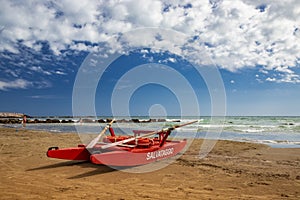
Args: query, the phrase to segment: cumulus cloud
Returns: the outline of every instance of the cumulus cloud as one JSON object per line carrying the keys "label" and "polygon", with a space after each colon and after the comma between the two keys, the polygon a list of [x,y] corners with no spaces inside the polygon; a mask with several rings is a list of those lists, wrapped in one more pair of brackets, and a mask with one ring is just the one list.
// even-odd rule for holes
{"label": "cumulus cloud", "polygon": [[[38,1],[34,0],[22,1],[16,0],[14,1],[2,1],[0,9],[0,52],[11,52],[15,54],[21,53],[17,44],[21,44],[37,52],[41,51],[43,43],[47,43],[54,55],[60,56],[64,50],[87,51],[95,51],[105,47],[122,52],[129,47],[161,48],[190,59],[197,64],[206,64],[205,60],[194,55],[190,57],[191,51],[201,51],[205,50],[214,63],[221,68],[234,72],[244,68],[254,68],[259,66],[264,73],[271,71],[279,74],[276,78],[270,77],[266,81],[299,82],[300,79],[296,72],[300,65],[300,1],[296,0],[270,1],[248,0],[209,0],[205,1],[193,0],[189,1],[185,0],[165,1],[155,0],[151,1],[145,0],[124,0],[98,1],[94,0],[86,1],[74,0],[54,1]],[[145,27],[155,27],[173,30],[183,33],[186,37],[176,38],[169,38],[173,36],[158,35],[154,30],[132,38],[127,35],[125,39],[121,37],[124,33]]]}

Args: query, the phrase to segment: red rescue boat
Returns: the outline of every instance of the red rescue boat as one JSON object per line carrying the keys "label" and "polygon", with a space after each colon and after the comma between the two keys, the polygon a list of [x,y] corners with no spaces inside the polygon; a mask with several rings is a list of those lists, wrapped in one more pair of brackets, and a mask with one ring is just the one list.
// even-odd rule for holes
{"label": "red rescue boat", "polygon": [[[77,147],[67,148],[50,147],[47,152],[47,157],[69,160],[80,160],[89,161],[95,164],[102,164],[112,166],[135,166],[148,164],[153,162],[172,157],[176,155],[183,150],[187,142],[186,139],[178,141],[169,140],[167,139],[172,130],[184,126],[197,122],[196,120],[185,124],[177,125],[157,131],[135,131],[135,136],[116,136],[111,126],[114,121],[113,119],[103,130],[98,136],[87,145],[78,145]],[[102,137],[108,129],[110,130],[110,136]],[[101,142],[98,141],[102,138]],[[148,137],[150,136],[156,136],[154,137]]]}

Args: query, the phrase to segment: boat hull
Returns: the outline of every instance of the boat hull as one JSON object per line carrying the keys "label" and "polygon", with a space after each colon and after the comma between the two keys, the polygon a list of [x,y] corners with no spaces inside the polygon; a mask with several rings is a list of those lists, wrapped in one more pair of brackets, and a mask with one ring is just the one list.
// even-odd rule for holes
{"label": "boat hull", "polygon": [[59,149],[58,147],[50,147],[47,152],[47,156],[53,158],[69,160],[73,160],[88,161],[90,160],[90,152],[86,149],[84,145],[78,145],[78,147],[74,147],[68,148]]}
{"label": "boat hull", "polygon": [[90,157],[90,161],[95,164],[102,164],[112,166],[120,166],[120,167],[144,165],[147,164],[164,159],[172,157],[176,155],[181,151],[182,151],[186,144],[185,140],[181,141],[171,141],[167,142],[161,147],[157,146],[153,146],[149,148],[134,148],[129,151],[125,150],[113,151],[97,154],[92,154]]}

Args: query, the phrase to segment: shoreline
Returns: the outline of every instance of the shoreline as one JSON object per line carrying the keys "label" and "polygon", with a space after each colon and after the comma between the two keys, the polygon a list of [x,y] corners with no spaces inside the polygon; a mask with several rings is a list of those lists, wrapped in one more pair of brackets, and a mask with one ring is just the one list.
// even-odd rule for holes
{"label": "shoreline", "polygon": [[300,199],[300,148],[291,149],[271,148],[266,145],[228,141],[218,141],[210,153],[203,160],[197,157],[202,140],[198,139],[194,141],[188,150],[178,159],[167,167],[152,172],[137,174],[114,170],[106,166],[86,163],[53,159],[46,157],[46,152],[49,146],[69,147],[75,146],[81,142],[76,133],[65,133],[57,134],[44,131],[35,131],[23,129],[0,128],[0,164],[1,172],[0,199],[113,199],[168,199],[172,198],[183,199]]}
{"label": "shoreline", "polygon": [[[260,139],[255,139],[255,135],[251,137],[248,137],[248,133],[250,135],[256,134],[255,133],[239,132],[235,132],[223,130],[219,137],[220,138],[216,138],[210,137],[206,131],[198,131],[198,137],[194,139],[202,139],[206,138],[212,140],[222,140],[238,142],[244,142],[258,144],[264,144],[269,146],[273,148],[300,148],[300,140],[295,140],[296,138],[295,136],[289,133],[289,135],[283,132],[281,133],[264,133],[265,138],[262,138],[260,132],[256,133]],[[72,133],[77,133],[78,130],[74,127],[79,125],[74,123],[75,124],[51,123],[40,123],[36,124],[29,124],[24,128],[27,130],[32,130],[49,132],[54,133],[59,133],[59,134],[67,132]],[[82,123],[81,125],[91,127],[87,129],[92,134],[96,134],[100,131],[97,129],[102,127],[99,127],[105,125],[98,123],[100,124],[98,128],[93,125],[96,123]],[[0,128],[23,129],[22,124],[17,125],[3,124],[0,123]],[[177,138],[185,138],[180,133]],[[126,127],[130,125],[132,123],[127,123]],[[79,133],[83,135],[86,132]],[[278,138],[278,135],[280,135],[281,139]],[[288,137],[292,137],[289,141]],[[188,135],[185,137],[190,138]],[[143,126],[139,128],[143,128]]]}

